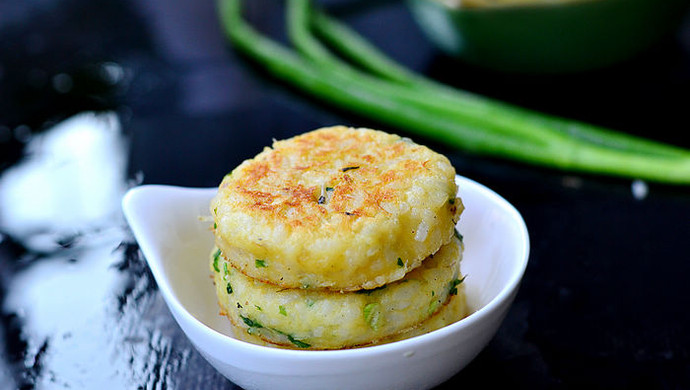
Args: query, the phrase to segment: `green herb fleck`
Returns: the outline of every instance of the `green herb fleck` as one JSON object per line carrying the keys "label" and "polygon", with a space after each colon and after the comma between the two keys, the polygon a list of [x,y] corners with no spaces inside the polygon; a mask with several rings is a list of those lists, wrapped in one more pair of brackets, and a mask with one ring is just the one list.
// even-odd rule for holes
{"label": "green herb fleck", "polygon": [[221,253],[220,249],[217,249],[213,256],[213,267],[216,272],[220,272],[219,264],[218,264]]}
{"label": "green herb fleck", "polygon": [[429,315],[433,315],[437,310],[440,304],[438,300],[434,300],[432,301],[431,301],[428,309],[428,313]]}
{"label": "green herb fleck", "polygon": [[255,261],[255,267],[258,268],[262,268],[267,267],[265,260],[257,259]]}
{"label": "green herb fleck", "polygon": [[370,303],[365,305],[363,309],[364,318],[372,330],[377,331],[382,324],[383,320],[381,310],[381,305],[378,303]]}
{"label": "green herb fleck", "polygon": [[450,198],[448,202],[449,202],[449,204],[453,205],[455,202],[455,198]]}
{"label": "green herb fleck", "polygon": [[461,279],[455,279],[450,282],[450,287],[449,294],[451,295],[455,295],[458,293],[457,286],[463,282],[465,280],[466,276],[466,275]]}
{"label": "green herb fleck", "polygon": [[397,261],[397,265],[400,267],[404,267],[404,264],[401,258],[398,258]]}
{"label": "green herb fleck", "polygon": [[258,322],[246,317],[240,315],[240,317],[245,324],[251,328],[262,328],[263,326]]}
{"label": "green herb fleck", "polygon": [[287,313],[285,307],[281,305],[279,305],[279,313],[284,316],[287,316]]}
{"label": "green herb fleck", "polygon": [[262,308],[260,306],[256,305],[254,305],[255,307],[258,311],[262,311]]}
{"label": "green herb fleck", "polygon": [[355,170],[361,168],[358,166],[348,166],[350,167],[345,167],[340,170],[343,172],[345,172],[351,170]]}
{"label": "green herb fleck", "polygon": [[310,298],[306,298],[306,303],[307,307],[312,307],[315,303],[316,301]]}
{"label": "green herb fleck", "polygon": [[322,196],[319,196],[318,201],[317,199],[318,204],[325,204],[326,199],[324,195],[320,195]]}
{"label": "green herb fleck", "polygon": [[214,211],[214,215],[217,215],[217,207],[215,207],[213,211]]}
{"label": "green herb fleck", "polygon": [[214,222],[213,227],[214,230],[217,229],[217,224],[218,223]]}
{"label": "green herb fleck", "polygon": [[334,188],[332,187],[327,187],[324,189],[328,192],[329,191],[334,191]]}
{"label": "green herb fleck", "polygon": [[462,234],[461,235],[457,229],[454,229],[455,237],[459,239],[461,241],[463,241],[464,238]]}
{"label": "green herb fleck", "polygon": [[299,348],[309,348],[311,345],[307,343],[296,339],[292,336],[291,335],[287,335],[289,341]]}
{"label": "green herb fleck", "polygon": [[228,282],[226,286],[227,295],[228,294],[232,294],[233,292],[233,290],[230,283]]}

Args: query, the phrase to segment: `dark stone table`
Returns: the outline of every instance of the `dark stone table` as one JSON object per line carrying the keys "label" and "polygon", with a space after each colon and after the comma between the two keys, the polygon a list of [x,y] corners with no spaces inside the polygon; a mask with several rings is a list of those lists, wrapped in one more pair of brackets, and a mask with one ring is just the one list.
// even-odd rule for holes
{"label": "dark stone table", "polygon": [[[29,0],[0,2],[0,389],[226,389],[237,388],[214,370],[191,346],[169,313],[121,213],[119,200],[126,189],[144,182],[202,187],[217,185],[225,173],[272,141],[326,125],[344,124],[400,131],[328,106],[274,80],[237,55],[223,40],[212,1],[161,0]],[[504,323],[491,343],[467,368],[439,388],[601,388],[690,389],[690,188],[560,172],[467,154],[419,137],[412,137],[449,156],[459,173],[489,186],[515,205],[525,218],[532,239],[532,253],[522,287]],[[475,68],[442,55],[425,40],[402,3],[391,1],[333,1],[323,2],[334,15],[351,24],[394,58],[417,71],[451,85],[524,106],[688,147],[690,92],[690,23],[636,58],[606,69],[569,75],[503,74]],[[281,2],[252,0],[251,19],[262,30],[283,40]]]}

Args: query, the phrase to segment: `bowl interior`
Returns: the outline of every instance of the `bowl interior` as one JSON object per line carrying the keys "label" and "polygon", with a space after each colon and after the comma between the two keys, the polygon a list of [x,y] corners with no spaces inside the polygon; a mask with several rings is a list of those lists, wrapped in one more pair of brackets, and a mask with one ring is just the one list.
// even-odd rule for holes
{"label": "bowl interior", "polygon": [[523,274],[529,247],[527,232],[519,213],[502,198],[477,183],[459,180],[459,192],[464,204],[465,208],[457,227],[463,238],[465,249],[460,271],[466,276],[466,292],[469,307],[473,312],[484,307],[510,287],[511,283],[516,283]]}
{"label": "bowl interior", "polygon": [[[210,213],[208,207],[210,200],[216,193],[216,189],[195,189],[166,186],[141,186],[130,191],[124,201],[125,213],[160,288],[166,299],[175,301],[205,326],[232,337],[232,331],[225,318],[219,315],[214,289],[210,279],[211,272],[207,262],[208,255],[213,244],[213,238],[208,220]],[[528,249],[527,233],[519,213],[502,198],[476,182],[458,176],[459,192],[465,206],[465,210],[457,227],[463,238],[465,250],[461,266],[465,279],[468,304],[473,312],[485,307],[522,274]]]}
{"label": "bowl interior", "polygon": [[208,206],[211,198],[217,193],[215,188],[197,189],[168,186],[149,185],[135,188],[128,192],[123,201],[123,209],[148,264],[167,303],[188,312],[202,324],[223,334],[232,335],[231,329],[224,317],[220,316],[210,275],[207,259],[213,245],[213,237],[208,220],[210,214]]}

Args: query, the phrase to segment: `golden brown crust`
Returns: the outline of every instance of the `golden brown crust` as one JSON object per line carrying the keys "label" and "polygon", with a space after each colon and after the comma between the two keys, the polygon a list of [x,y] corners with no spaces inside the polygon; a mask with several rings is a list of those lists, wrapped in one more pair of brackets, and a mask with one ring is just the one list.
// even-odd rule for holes
{"label": "golden brown crust", "polygon": [[[242,205],[250,212],[258,212],[275,221],[280,221],[289,226],[323,227],[323,217],[328,217],[330,221],[349,223],[350,219],[341,216],[372,216],[385,211],[381,206],[381,202],[394,202],[399,200],[400,194],[385,185],[398,180],[407,180],[428,170],[429,158],[423,161],[402,159],[394,168],[387,165],[387,161],[401,158],[417,149],[427,149],[422,146],[401,142],[399,137],[390,135],[382,144],[381,134],[340,128],[329,128],[303,135],[288,141],[276,141],[273,149],[267,148],[250,163],[221,183],[221,191],[231,186],[245,199]],[[305,180],[304,174],[317,176],[316,180]],[[325,188],[334,188],[332,195]],[[319,196],[324,196],[324,201],[319,203]],[[371,149],[370,144],[381,147]]]}
{"label": "golden brown crust", "polygon": [[216,243],[232,260],[235,267],[249,276],[286,287],[315,287],[349,291],[361,288],[373,288],[401,278],[408,271],[418,266],[425,257],[450,241],[463,204],[456,197],[455,172],[446,158],[424,147],[395,135],[367,129],[353,129],[340,126],[316,130],[285,141],[278,141],[251,160],[247,160],[225,177],[211,206],[216,226]]}

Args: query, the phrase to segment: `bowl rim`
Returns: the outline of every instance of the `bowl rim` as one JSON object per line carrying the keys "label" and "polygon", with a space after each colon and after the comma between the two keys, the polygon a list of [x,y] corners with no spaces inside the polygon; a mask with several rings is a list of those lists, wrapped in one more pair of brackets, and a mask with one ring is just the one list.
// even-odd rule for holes
{"label": "bowl rim", "polygon": [[[517,290],[527,268],[530,249],[529,234],[524,220],[517,209],[505,199],[489,188],[471,179],[456,174],[456,183],[473,187],[510,215],[511,219],[518,223],[521,252],[515,255],[519,257],[506,284],[491,300],[462,320],[428,333],[410,338],[386,344],[339,350],[301,350],[285,349],[259,345],[236,339],[212,328],[193,315],[174,294],[172,287],[159,264],[151,264],[150,258],[157,253],[146,240],[139,240],[142,227],[133,214],[136,203],[148,192],[177,190],[190,193],[197,192],[196,197],[214,193],[217,188],[199,188],[151,184],[134,187],[128,190],[122,200],[122,207],[126,218],[153,274],[159,289],[176,320],[186,334],[186,330],[181,321],[192,324],[207,337],[216,343],[229,345],[238,352],[269,357],[273,359],[309,362],[325,362],[357,357],[361,355],[380,356],[407,351],[412,351],[424,344],[437,342],[457,331],[475,326],[509,300]],[[461,186],[458,192],[463,192]]]}

